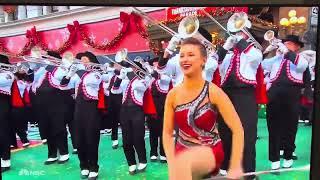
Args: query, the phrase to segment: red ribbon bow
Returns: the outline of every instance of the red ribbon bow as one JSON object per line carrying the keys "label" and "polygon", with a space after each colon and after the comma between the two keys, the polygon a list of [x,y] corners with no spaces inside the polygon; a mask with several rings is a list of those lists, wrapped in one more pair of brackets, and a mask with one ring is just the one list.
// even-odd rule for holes
{"label": "red ribbon bow", "polygon": [[27,38],[35,44],[33,45],[37,45],[39,41],[39,39],[37,35],[36,27],[34,26],[32,29],[28,30],[27,29],[26,36]]}
{"label": "red ribbon bow", "polygon": [[73,25],[68,24],[67,27],[67,28],[70,33],[69,39],[72,41],[74,40],[78,32],[80,32],[80,25],[78,21],[73,21]]}
{"label": "red ribbon bow", "polygon": [[129,14],[128,14],[124,12],[120,12],[120,21],[121,21],[123,25],[121,31],[123,33],[124,33],[131,29],[130,26],[135,27],[138,22],[139,18],[140,17],[133,13]]}

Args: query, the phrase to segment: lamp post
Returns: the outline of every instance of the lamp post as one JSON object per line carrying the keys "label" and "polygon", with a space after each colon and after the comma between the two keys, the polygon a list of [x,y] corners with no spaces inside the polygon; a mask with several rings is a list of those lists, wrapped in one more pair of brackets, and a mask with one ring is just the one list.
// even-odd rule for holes
{"label": "lamp post", "polygon": [[288,12],[288,18],[285,17],[280,19],[279,23],[280,25],[280,31],[282,32],[281,35],[291,34],[296,35],[301,35],[306,29],[306,18],[303,16],[297,17],[297,15],[296,10],[293,9]]}

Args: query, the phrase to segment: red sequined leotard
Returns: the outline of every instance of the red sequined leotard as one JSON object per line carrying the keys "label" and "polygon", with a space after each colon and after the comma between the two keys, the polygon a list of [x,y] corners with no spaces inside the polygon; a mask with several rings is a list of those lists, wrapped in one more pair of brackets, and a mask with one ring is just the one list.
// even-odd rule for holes
{"label": "red sequined leotard", "polygon": [[218,112],[216,108],[209,101],[209,84],[210,83],[206,82],[201,92],[196,99],[188,103],[179,105],[175,109],[175,113],[174,117],[179,129],[178,137],[175,149],[177,154],[193,146],[207,146],[211,147],[213,153],[216,160],[216,167],[214,173],[218,170],[224,159],[224,155],[222,143],[218,133],[217,125],[216,120],[218,116]]}

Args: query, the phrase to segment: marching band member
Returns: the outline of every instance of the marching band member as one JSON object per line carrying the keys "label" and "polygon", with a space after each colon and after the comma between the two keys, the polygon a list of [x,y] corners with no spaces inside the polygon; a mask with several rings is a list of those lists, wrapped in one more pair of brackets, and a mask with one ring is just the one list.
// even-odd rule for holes
{"label": "marching band member", "polygon": [[23,147],[26,147],[30,145],[28,138],[27,140],[28,120],[27,107],[30,106],[30,101],[28,89],[28,78],[30,81],[32,77],[27,78],[29,77],[27,76],[33,76],[33,74],[27,75],[27,71],[30,69],[25,65],[20,65],[24,67],[24,69],[21,68],[15,75],[16,79],[13,83],[12,91],[17,91],[18,96],[12,96],[12,100],[11,116],[13,132],[12,136],[14,141],[13,143],[17,148],[16,133],[20,138],[21,142],[23,143]]}
{"label": "marching band member", "polygon": [[[10,155],[11,157],[10,146],[10,125],[9,121],[10,111],[11,91],[12,85],[14,81],[14,75],[12,72],[6,71],[0,69],[0,107],[1,105],[0,112],[0,148],[1,168],[1,172],[3,172],[9,170],[11,166]],[[9,64],[9,58],[3,55],[0,55],[0,63]]]}
{"label": "marching band member", "polygon": [[101,118],[98,105],[104,99],[104,95],[100,96],[100,91],[103,90],[101,85],[102,81],[106,81],[107,77],[104,75],[102,75],[98,72],[85,72],[85,70],[81,70],[81,68],[85,67],[87,63],[91,62],[94,63],[99,63],[95,55],[90,52],[86,52],[76,56],[80,58],[83,65],[77,67],[75,66],[71,67],[69,72],[65,78],[69,79],[74,76],[77,78],[76,83],[76,98],[75,102],[74,123],[75,139],[76,145],[78,152],[78,157],[80,162],[81,176],[82,178],[95,179],[98,177],[98,172],[99,168],[98,161],[98,151],[100,136],[100,130]]}
{"label": "marching band member", "polygon": [[[47,129],[44,127],[46,126],[45,113],[43,109],[47,108],[46,107],[42,105],[46,103],[43,99],[43,94],[38,92],[41,92],[41,90],[37,92],[38,89],[41,84],[45,78],[47,71],[45,70],[45,66],[40,64],[34,63],[29,63],[31,62],[28,63],[29,67],[29,71],[34,74],[30,89],[30,95],[32,107],[32,118],[36,119],[36,121],[38,124],[40,136],[42,140],[42,143],[47,143]],[[37,49],[36,47],[31,50],[31,56],[36,58],[40,55],[38,55],[34,52],[38,50]]]}
{"label": "marching band member", "polygon": [[[228,37],[223,47],[219,46],[217,53],[219,57],[219,67],[221,78],[221,87],[228,96],[233,104],[239,116],[243,126],[245,134],[244,149],[243,162],[244,172],[251,172],[255,171],[256,165],[256,150],[255,146],[257,137],[257,131],[258,109],[255,90],[257,83],[256,74],[262,58],[262,52],[251,43],[247,42],[248,37],[245,33],[237,31],[235,35]],[[231,155],[232,142],[231,141],[231,132],[220,116],[218,120],[219,124],[218,128],[222,138],[225,154],[225,158],[222,164],[220,172],[223,176],[227,174],[226,169],[228,169]],[[255,177],[248,177],[248,179],[252,179]]]}
{"label": "marching band member", "polygon": [[[47,165],[53,164],[54,162],[58,161],[59,164],[63,164],[69,160],[68,145],[67,139],[66,120],[66,106],[63,97],[63,93],[60,89],[60,82],[67,72],[67,69],[63,67],[56,67],[52,65],[47,65],[45,68],[46,73],[44,75],[37,86],[38,87],[37,92],[42,97],[40,105],[43,105],[42,112],[43,118],[39,121],[46,121],[41,128],[45,128],[47,134],[48,154],[48,158],[44,164]],[[54,52],[49,51],[48,55],[56,58],[61,59],[60,55]],[[60,157],[56,156],[59,150]]]}
{"label": "marching band member", "polygon": [[[63,91],[61,95],[63,96],[64,103],[66,107],[65,114],[66,112],[66,122],[68,126],[68,129],[70,133],[71,137],[71,141],[73,149],[72,154],[77,154],[77,149],[75,141],[74,122],[73,124],[74,119],[75,99],[75,90],[76,84],[75,84],[77,80],[75,76],[72,76],[70,80],[67,80],[68,84],[63,82],[66,81],[65,77],[61,80],[61,84],[63,84],[62,86],[60,85],[59,89]],[[69,60],[68,56],[73,56],[70,52],[66,52],[63,56],[62,60],[62,64],[69,70],[72,64],[73,63],[71,57]]]}
{"label": "marching band member", "polygon": [[[150,157],[151,161],[156,161],[158,158],[158,148],[159,146],[160,160],[162,162],[166,162],[166,156],[163,147],[162,137],[163,125],[163,121],[164,105],[167,93],[170,89],[171,81],[171,77],[165,74],[160,74],[156,71],[154,71],[153,74],[154,79],[151,86],[151,90],[156,109],[157,113],[156,116],[149,116],[147,122],[149,127],[150,135]],[[150,63],[153,63],[153,67],[157,67],[158,59],[160,58],[155,58],[151,60],[150,59]]]}
{"label": "marching band member", "polygon": [[123,79],[119,78],[120,72],[118,69],[122,68],[117,64],[114,64],[115,72],[110,73],[110,81],[107,87],[107,91],[109,92],[108,107],[108,121],[112,122],[111,123],[112,134],[111,132],[112,147],[113,149],[117,149],[119,144],[118,139],[118,125],[120,122],[120,116],[122,101],[123,95],[123,91],[125,90],[121,84],[123,85],[122,80]]}
{"label": "marching band member", "polygon": [[[180,37],[173,36],[168,45],[168,46],[165,51],[163,56],[164,57],[159,60],[158,67],[159,73],[165,73],[173,77],[172,78],[173,86],[175,87],[183,81],[183,74],[180,67],[179,62],[179,54],[177,54],[169,59],[169,56],[173,54],[173,53],[180,41]],[[217,69],[218,69],[218,65],[217,58],[215,53],[213,53],[208,56],[208,60],[203,68],[203,76],[206,80],[211,82],[214,81],[214,74]],[[205,38],[210,42],[212,42],[212,37],[210,33],[206,30],[204,28],[200,27],[198,31]]]}
{"label": "marching band member", "polygon": [[[120,122],[122,130],[123,149],[126,157],[127,162],[129,166],[129,173],[132,175],[136,173],[136,168],[140,173],[146,169],[147,165],[146,153],[144,137],[145,135],[145,124],[144,101],[144,95],[148,88],[151,81],[151,78],[147,75],[143,78],[136,75],[139,70],[133,66],[131,72],[127,72],[126,70],[122,70],[119,77],[121,79],[126,79],[126,73],[130,81],[127,86],[126,90],[123,95],[122,105],[121,109]],[[138,168],[136,165],[135,150],[138,155],[139,163]],[[133,62],[142,69],[144,69],[139,62]]]}
{"label": "marching band member", "polygon": [[281,144],[283,141],[284,157],[283,167],[288,168],[292,166],[293,162],[292,158],[295,147],[295,138],[297,130],[298,120],[298,112],[300,92],[303,82],[303,74],[307,67],[308,63],[305,58],[298,53],[299,49],[303,47],[303,43],[299,41],[299,37],[294,35],[288,35],[287,38],[277,44],[278,48],[276,56],[266,59],[262,61],[262,66],[265,70],[270,71],[270,79],[272,84],[268,92],[268,97],[269,101],[267,105],[269,115],[267,119],[267,122],[269,134],[269,159],[271,162],[271,169],[280,169],[280,157],[279,153]]}

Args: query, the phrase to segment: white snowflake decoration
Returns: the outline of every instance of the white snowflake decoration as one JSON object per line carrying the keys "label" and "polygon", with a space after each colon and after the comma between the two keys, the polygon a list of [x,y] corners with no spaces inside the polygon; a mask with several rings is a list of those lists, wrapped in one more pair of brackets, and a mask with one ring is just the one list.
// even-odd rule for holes
{"label": "white snowflake decoration", "polygon": [[63,41],[67,41],[70,35],[70,33],[68,29],[64,29],[61,33],[63,38]]}
{"label": "white snowflake decoration", "polygon": [[102,42],[103,46],[104,45],[108,44],[109,40],[106,38],[104,38]]}
{"label": "white snowflake decoration", "polygon": [[93,42],[94,42],[96,38],[91,32],[91,36],[90,34],[89,39]]}

